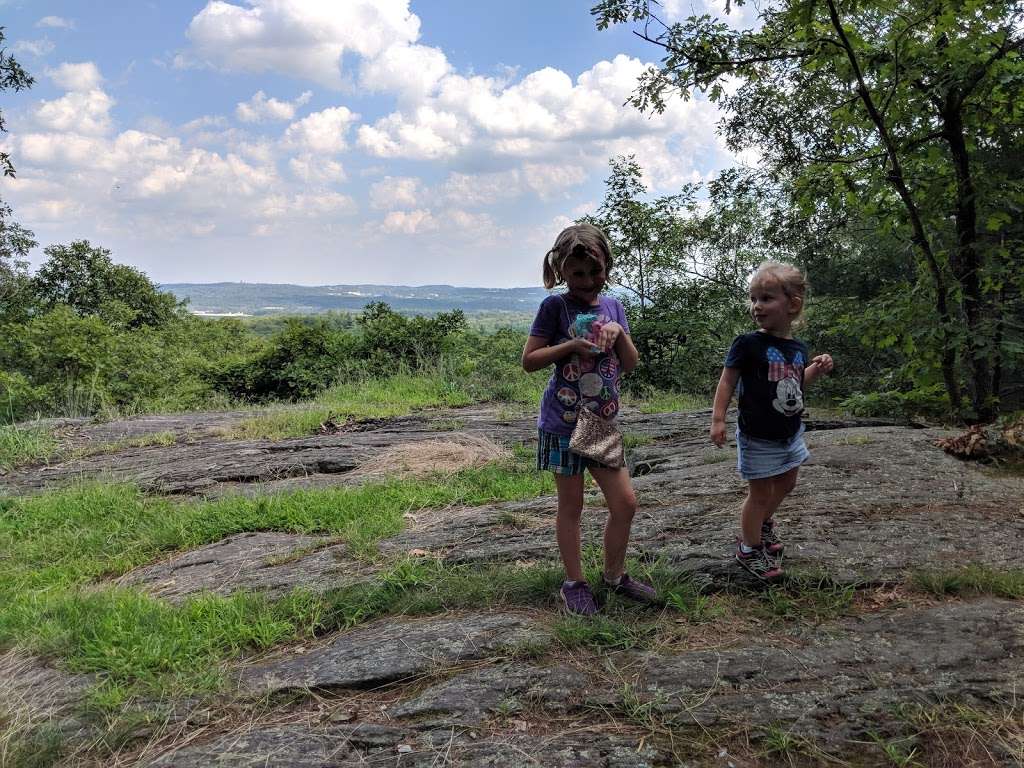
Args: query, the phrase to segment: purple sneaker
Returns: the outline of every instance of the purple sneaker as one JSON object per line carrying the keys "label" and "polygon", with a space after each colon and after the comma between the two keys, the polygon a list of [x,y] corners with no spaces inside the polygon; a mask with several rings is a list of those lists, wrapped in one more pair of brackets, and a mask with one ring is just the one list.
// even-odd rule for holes
{"label": "purple sneaker", "polygon": [[583,616],[591,616],[597,613],[598,609],[594,596],[588,584],[584,581],[579,581],[572,585],[563,582],[560,593],[565,609],[568,613]]}
{"label": "purple sneaker", "polygon": [[642,582],[631,578],[628,574],[624,573],[618,585],[614,585],[606,582],[608,589],[614,593],[631,599],[639,602],[648,603],[654,603],[657,599],[657,595],[656,591],[653,587]]}

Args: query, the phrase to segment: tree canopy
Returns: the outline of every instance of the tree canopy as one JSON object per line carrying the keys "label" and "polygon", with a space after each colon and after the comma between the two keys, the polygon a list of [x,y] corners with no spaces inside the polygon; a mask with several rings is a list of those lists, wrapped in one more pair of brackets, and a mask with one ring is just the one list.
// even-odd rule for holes
{"label": "tree canopy", "polygon": [[[1024,101],[1020,98],[1024,80],[1024,3],[1014,0],[778,0],[759,5],[755,27],[739,30],[706,15],[666,24],[649,0],[603,0],[592,9],[600,29],[616,23],[633,23],[638,34],[662,50],[661,64],[644,73],[631,100],[641,110],[662,110],[670,97],[690,98],[697,89],[724,108],[722,130],[730,148],[760,153],[759,183],[773,188],[813,241],[830,248],[845,239],[845,258],[856,257],[850,234],[862,242],[878,238],[871,251],[888,250],[886,270],[910,275],[909,283],[890,285],[928,303],[934,322],[901,331],[893,314],[891,333],[904,336],[909,353],[937,370],[953,409],[968,419],[989,420],[996,414],[1005,360],[1020,353],[1024,242],[1020,222],[1024,199]],[[809,261],[828,265],[832,252],[804,252]],[[897,257],[905,262],[902,270],[891,265]]]}

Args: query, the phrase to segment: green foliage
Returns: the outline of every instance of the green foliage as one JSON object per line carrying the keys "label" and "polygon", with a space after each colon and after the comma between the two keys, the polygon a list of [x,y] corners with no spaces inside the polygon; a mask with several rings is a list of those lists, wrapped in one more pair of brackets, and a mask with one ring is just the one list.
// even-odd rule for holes
{"label": "green foliage", "polygon": [[161,291],[141,272],[131,267],[113,262],[107,249],[93,246],[81,239],[68,245],[51,245],[44,250],[47,259],[33,277],[31,283],[35,299],[44,310],[64,305],[80,316],[98,316],[113,328],[157,327],[167,323],[173,318],[179,305],[173,294]]}
{"label": "green foliage", "polygon": [[7,404],[9,418],[17,420],[37,415],[91,415],[98,412],[130,413],[149,410],[179,410],[225,403],[210,382],[210,369],[244,353],[256,340],[245,337],[242,327],[229,321],[211,322],[181,316],[160,329],[147,326],[137,328],[113,327],[97,315],[79,316],[69,306],[57,305],[53,310],[32,317],[27,322],[7,324],[0,338],[0,402]]}
{"label": "green foliage", "polygon": [[890,391],[859,393],[854,394],[841,401],[841,406],[857,416],[892,417],[906,419],[912,419],[923,417],[939,420],[945,420],[950,415],[948,396],[942,384],[935,384],[929,387],[905,391]]}
{"label": "green foliage", "polygon": [[127,589],[97,587],[89,582],[116,577],[172,551],[192,549],[238,532],[270,530],[340,536],[358,556],[375,557],[375,542],[401,530],[406,511],[527,498],[553,491],[550,478],[521,463],[477,469],[423,481],[410,480],[257,498],[235,497],[205,502],[181,503],[142,495],[132,486],[94,484],[0,501],[0,646],[15,642],[63,658],[73,670],[102,673],[103,679],[147,691],[212,689],[220,682],[220,662],[244,652],[263,649],[287,639],[356,624],[386,613],[429,610],[438,601],[452,608],[521,600],[553,592],[559,575],[550,567],[529,569],[508,578],[495,570],[482,579],[478,568],[445,566],[430,560],[402,560],[385,569],[376,582],[357,585],[319,596],[299,591],[279,601],[248,594],[196,597],[177,607]]}
{"label": "green foliage", "polygon": [[32,426],[0,425],[0,470],[7,470],[18,465],[43,460],[52,455],[56,447],[56,440],[51,431],[41,427]]}
{"label": "green foliage", "polygon": [[984,594],[1015,599],[1024,598],[1024,570],[1019,569],[999,570],[981,565],[968,565],[960,568],[947,570],[925,570],[916,572],[913,576],[913,583],[917,588],[938,596],[953,595],[973,595]]}
{"label": "green foliage", "polygon": [[[869,302],[887,294],[890,301],[856,308],[863,318],[878,328],[877,338],[853,337],[847,362],[858,363],[856,345],[864,345],[870,357],[904,356],[889,369],[897,380],[883,388],[901,392],[942,382],[952,410],[964,418],[990,420],[1001,397],[1019,387],[1024,281],[1024,226],[1019,214],[1024,206],[1024,132],[1020,131],[1024,67],[1020,0],[940,0],[924,5],[911,1],[807,2],[797,0],[759,5],[751,29],[740,29],[708,16],[694,16],[674,24],[663,23],[646,0],[602,0],[592,10],[599,28],[633,22],[664,51],[661,65],[643,73],[631,101],[642,110],[663,111],[669,98],[701,91],[724,109],[722,133],[733,150],[756,150],[761,160],[759,172],[724,174],[725,196],[738,202],[715,211],[725,228],[710,220],[700,238],[720,254],[731,224],[762,218],[761,236],[741,239],[735,264],[775,244],[777,254],[805,267],[821,294]],[[893,284],[910,285],[905,294],[913,311],[890,290]],[[830,316],[821,314],[819,328],[830,328]]]}
{"label": "green foliage", "polygon": [[[12,90],[16,92],[29,88],[34,84],[34,78],[28,74],[12,55],[2,46],[5,39],[4,27],[0,27],[0,91]],[[6,151],[0,151],[0,166],[5,177],[15,177],[15,170],[9,155]],[[0,133],[6,133],[7,129],[2,112],[0,112]]]}

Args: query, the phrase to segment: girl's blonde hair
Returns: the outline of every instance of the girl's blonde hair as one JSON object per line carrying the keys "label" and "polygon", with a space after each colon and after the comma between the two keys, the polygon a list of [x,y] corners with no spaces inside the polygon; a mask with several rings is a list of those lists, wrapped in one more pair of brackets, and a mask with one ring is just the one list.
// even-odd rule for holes
{"label": "girl's blonde hair", "polygon": [[569,257],[573,257],[596,260],[599,255],[604,263],[606,274],[612,270],[613,258],[610,241],[601,229],[591,224],[583,223],[565,228],[558,236],[553,246],[545,256],[543,267],[543,282],[545,288],[550,289],[564,281],[563,271],[564,263]]}
{"label": "girl's blonde hair", "polygon": [[761,287],[777,287],[790,299],[799,298],[799,307],[793,318],[798,317],[803,310],[806,295],[809,288],[808,282],[805,276],[799,269],[792,265],[769,260],[762,263],[753,274],[750,281],[751,290]]}

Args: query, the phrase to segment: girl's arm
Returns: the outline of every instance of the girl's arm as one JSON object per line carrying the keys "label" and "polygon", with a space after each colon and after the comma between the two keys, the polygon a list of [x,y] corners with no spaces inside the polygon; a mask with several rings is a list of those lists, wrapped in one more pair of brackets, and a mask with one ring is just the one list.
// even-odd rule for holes
{"label": "girl's arm", "polygon": [[724,447],[726,440],[726,431],[725,422],[726,414],[740,374],[740,369],[736,368],[724,367],[714,396],[712,420],[710,435],[712,442],[719,447]]}
{"label": "girl's arm", "polygon": [[582,338],[568,340],[559,344],[549,346],[549,340],[543,337],[535,336],[529,336],[523,350],[521,364],[525,371],[530,372],[540,370],[563,358],[575,353],[583,357],[592,356],[601,351],[590,342]]}
{"label": "girl's arm", "polygon": [[833,370],[834,362],[830,355],[826,354],[816,356],[804,370],[804,385],[807,386],[821,376],[829,374]]}
{"label": "girl's arm", "polygon": [[630,373],[636,366],[639,359],[639,354],[629,335],[619,322],[612,321],[603,325],[598,335],[597,343],[601,349],[606,350],[613,348],[619,360],[623,372]]}
{"label": "girl's arm", "polygon": [[615,341],[614,348],[617,355],[623,372],[628,373],[632,371],[636,366],[639,359],[639,355],[638,351],[633,343],[629,334],[621,331]]}

